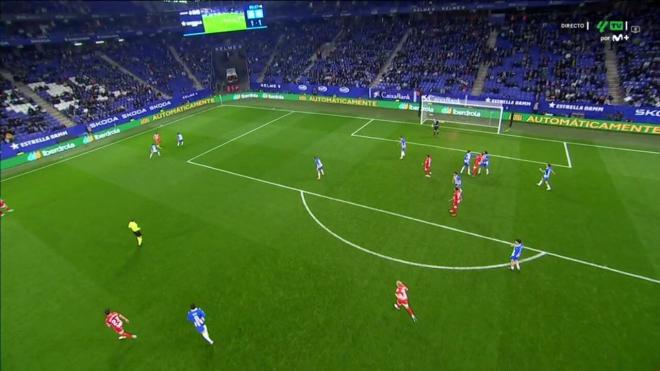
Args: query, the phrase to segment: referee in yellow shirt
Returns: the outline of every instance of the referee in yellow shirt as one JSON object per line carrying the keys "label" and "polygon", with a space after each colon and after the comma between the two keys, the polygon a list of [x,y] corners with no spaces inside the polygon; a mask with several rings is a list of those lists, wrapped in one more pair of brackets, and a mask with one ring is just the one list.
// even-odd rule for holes
{"label": "referee in yellow shirt", "polygon": [[141,230],[137,223],[132,219],[129,222],[128,227],[133,233],[137,239],[138,248],[142,245],[142,235]]}

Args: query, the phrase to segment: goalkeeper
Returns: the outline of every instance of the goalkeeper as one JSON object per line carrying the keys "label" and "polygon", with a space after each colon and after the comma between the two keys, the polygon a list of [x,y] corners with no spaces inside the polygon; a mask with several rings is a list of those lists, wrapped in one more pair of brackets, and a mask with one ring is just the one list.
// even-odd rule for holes
{"label": "goalkeeper", "polygon": [[438,120],[436,118],[433,123],[433,136],[437,136],[439,133],[440,124]]}

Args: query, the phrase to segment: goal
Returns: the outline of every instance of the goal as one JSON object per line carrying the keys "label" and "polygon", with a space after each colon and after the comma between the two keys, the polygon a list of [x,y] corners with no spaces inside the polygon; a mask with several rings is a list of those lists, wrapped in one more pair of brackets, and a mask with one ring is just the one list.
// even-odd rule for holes
{"label": "goal", "polygon": [[420,125],[429,124],[436,120],[442,123],[452,123],[462,125],[471,125],[489,128],[498,133],[502,133],[503,105],[490,102],[463,100],[448,100],[450,99],[431,96],[422,96],[420,111]]}

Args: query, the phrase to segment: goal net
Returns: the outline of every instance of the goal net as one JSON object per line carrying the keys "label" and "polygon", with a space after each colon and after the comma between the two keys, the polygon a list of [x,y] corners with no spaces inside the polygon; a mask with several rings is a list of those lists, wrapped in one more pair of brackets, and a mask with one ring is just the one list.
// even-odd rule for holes
{"label": "goal net", "polygon": [[489,128],[498,133],[502,133],[503,105],[494,103],[487,102],[464,100],[451,100],[444,98],[429,96],[422,96],[420,111],[420,124],[432,124],[436,119],[441,123],[451,123],[461,125],[471,125]]}

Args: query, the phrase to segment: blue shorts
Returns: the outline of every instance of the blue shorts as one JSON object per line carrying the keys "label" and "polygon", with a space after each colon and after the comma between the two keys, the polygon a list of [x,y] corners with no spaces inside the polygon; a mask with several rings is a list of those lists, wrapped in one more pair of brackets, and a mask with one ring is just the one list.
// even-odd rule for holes
{"label": "blue shorts", "polygon": [[483,161],[480,165],[480,167],[489,167],[489,163],[487,162],[484,163]]}
{"label": "blue shorts", "polygon": [[317,171],[323,171],[323,166],[319,167],[317,167]]}
{"label": "blue shorts", "polygon": [[520,257],[521,256],[517,256],[513,255],[514,256],[511,256],[510,260],[514,261],[518,261]]}
{"label": "blue shorts", "polygon": [[549,181],[549,177],[544,176],[543,178],[543,182],[544,181],[548,182]]}
{"label": "blue shorts", "polygon": [[202,326],[196,327],[196,329],[198,333],[202,333],[206,331],[206,326],[204,325]]}
{"label": "blue shorts", "polygon": [[464,162],[463,165],[464,166],[469,168],[470,167],[470,163],[468,162]]}

